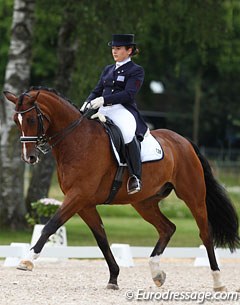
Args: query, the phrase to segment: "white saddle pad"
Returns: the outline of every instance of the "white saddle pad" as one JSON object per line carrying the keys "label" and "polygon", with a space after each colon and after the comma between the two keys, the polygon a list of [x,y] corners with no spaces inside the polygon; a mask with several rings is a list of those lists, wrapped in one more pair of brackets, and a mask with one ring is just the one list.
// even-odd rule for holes
{"label": "white saddle pad", "polygon": [[[142,162],[154,161],[161,160],[163,157],[163,152],[162,148],[157,140],[149,133],[146,135],[145,135],[144,139],[141,143],[141,158]],[[120,166],[126,166],[126,164],[122,164],[120,160],[119,155],[112,141],[111,142],[115,156]]]}

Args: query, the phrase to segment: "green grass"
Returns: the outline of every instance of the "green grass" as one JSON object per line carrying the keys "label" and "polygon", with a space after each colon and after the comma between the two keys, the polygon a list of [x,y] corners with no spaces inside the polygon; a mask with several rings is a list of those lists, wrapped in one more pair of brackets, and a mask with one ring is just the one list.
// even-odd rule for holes
{"label": "green grass", "polygon": [[12,243],[12,242],[29,243],[30,243],[31,239],[32,231],[31,229],[19,231],[14,231],[7,229],[1,229],[0,240],[0,245],[8,245]]}
{"label": "green grass", "polygon": [[[131,217],[124,218],[120,217],[103,217],[103,221],[110,245],[112,243],[127,243],[133,246],[155,246],[158,239],[158,234],[154,227],[145,221],[140,217],[131,218]],[[95,246],[96,242],[91,232],[85,223],[77,216],[75,216],[66,223],[68,246]],[[201,242],[198,237],[198,230],[195,223],[192,219],[171,219],[177,226],[177,230],[169,245],[172,246],[199,246]],[[31,240],[32,230],[17,232],[12,232],[8,230],[2,230],[0,238],[0,245],[9,244],[12,242],[23,242],[30,243]]]}
{"label": "green grass", "polygon": [[[108,237],[109,243],[127,243],[133,246],[155,246],[158,239],[158,234],[154,227],[140,218],[125,218],[113,217],[109,218],[105,217],[103,219],[104,226]],[[177,230],[169,245],[172,246],[198,246],[202,243],[198,237],[198,230],[194,221],[190,219],[171,219],[177,226]],[[75,216],[66,224],[68,239],[68,244],[76,246],[79,245],[97,245],[92,235],[92,234],[88,228],[79,217]]]}

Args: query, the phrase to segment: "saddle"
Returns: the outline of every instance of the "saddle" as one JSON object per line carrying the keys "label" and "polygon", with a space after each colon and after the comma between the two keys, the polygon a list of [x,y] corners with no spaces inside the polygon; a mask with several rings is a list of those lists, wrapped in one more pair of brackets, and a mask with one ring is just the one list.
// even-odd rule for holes
{"label": "saddle", "polygon": [[[104,204],[110,204],[114,198],[116,194],[120,188],[122,184],[124,170],[126,162],[126,157],[125,146],[122,134],[120,128],[116,125],[113,122],[110,118],[106,117],[106,122],[104,123],[100,121],[99,121],[103,126],[105,130],[108,135],[112,145],[110,145],[114,156],[116,156],[114,149],[116,149],[120,159],[120,162],[123,164],[118,166],[113,183],[108,197]],[[118,162],[117,158],[116,161]]]}
{"label": "saddle", "polygon": [[122,134],[122,133],[119,127],[113,123],[113,122],[110,118],[106,117],[106,122],[104,123],[101,122],[106,132],[109,136],[109,138],[113,145],[111,145],[111,148],[114,155],[115,157],[114,147],[115,147],[119,156],[120,160],[120,161],[122,164],[126,163],[126,156],[124,140]]}

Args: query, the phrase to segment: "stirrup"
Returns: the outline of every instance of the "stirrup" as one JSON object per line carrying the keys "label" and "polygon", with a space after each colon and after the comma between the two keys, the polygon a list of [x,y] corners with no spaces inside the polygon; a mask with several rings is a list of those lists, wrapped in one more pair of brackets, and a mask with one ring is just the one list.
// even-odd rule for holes
{"label": "stirrup", "polygon": [[140,191],[141,189],[141,182],[138,178],[137,176],[133,175],[132,175],[128,178],[127,185],[127,191],[129,195],[134,194]]}

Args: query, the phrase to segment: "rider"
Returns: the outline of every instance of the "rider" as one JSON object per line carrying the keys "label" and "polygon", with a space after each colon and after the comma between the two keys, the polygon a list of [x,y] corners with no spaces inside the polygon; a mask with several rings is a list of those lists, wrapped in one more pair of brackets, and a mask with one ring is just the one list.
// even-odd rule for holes
{"label": "rider", "polygon": [[113,58],[116,63],[105,67],[96,86],[83,105],[81,109],[83,111],[87,108],[98,109],[98,112],[91,118],[107,116],[119,127],[122,133],[125,144],[127,163],[130,176],[128,180],[127,187],[128,194],[133,194],[141,190],[141,168],[140,145],[139,141],[142,141],[145,134],[148,128],[137,108],[135,97],[142,85],[144,78],[144,71],[142,67],[136,64],[131,60],[132,56],[138,54],[138,50],[134,41],[134,34],[112,34],[112,41],[108,43],[112,50],[112,54]]}

